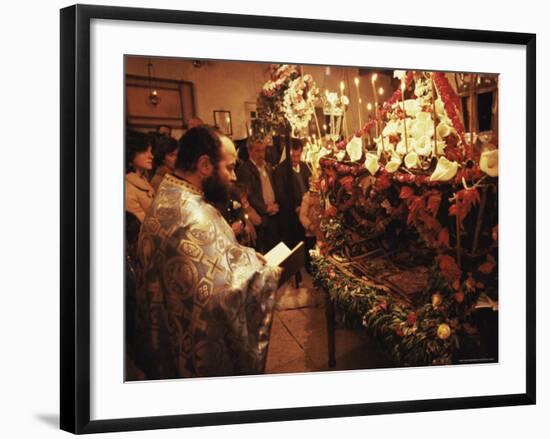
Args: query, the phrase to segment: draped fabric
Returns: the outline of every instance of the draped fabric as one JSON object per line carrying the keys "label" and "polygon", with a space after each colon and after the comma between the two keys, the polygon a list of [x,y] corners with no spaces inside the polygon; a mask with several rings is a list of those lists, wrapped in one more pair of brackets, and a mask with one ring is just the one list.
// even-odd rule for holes
{"label": "draped fabric", "polygon": [[149,379],[159,379],[185,377],[238,375],[262,373],[264,369],[276,289],[281,269],[260,264],[253,249],[239,245],[231,228],[216,209],[204,201],[202,194],[185,181],[168,174],[164,179],[143,223],[138,246],[139,261],[137,299],[140,342],[138,363]]}

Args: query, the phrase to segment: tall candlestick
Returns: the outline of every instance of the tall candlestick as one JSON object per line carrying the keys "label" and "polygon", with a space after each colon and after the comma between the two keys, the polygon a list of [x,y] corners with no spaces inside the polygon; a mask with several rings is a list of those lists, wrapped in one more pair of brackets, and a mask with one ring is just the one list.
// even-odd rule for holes
{"label": "tall candlestick", "polygon": [[[470,153],[473,153],[474,138],[475,124],[475,115],[474,117],[475,109],[475,99],[476,75],[471,73],[470,102],[469,126],[470,130],[470,143],[471,147],[470,149]],[[467,158],[472,158],[471,156]]]}
{"label": "tall candlestick", "polygon": [[434,146],[432,154],[432,156],[436,156],[437,150],[437,133],[436,129],[437,123],[437,119],[435,101],[435,92],[436,92],[434,83],[432,75],[430,82],[431,80],[432,100],[432,116],[434,127]]}
{"label": "tall candlestick", "polygon": [[361,129],[363,124],[362,125],[361,108],[361,104],[362,102],[360,94],[359,83],[359,78],[355,77],[354,81],[356,88],[358,100],[358,115],[359,125],[359,129]]}
{"label": "tall candlestick", "polygon": [[340,101],[341,105],[343,114],[342,115],[342,131],[344,132],[344,136],[347,137],[348,135],[346,112],[346,109],[344,103],[343,105],[342,99],[344,95],[344,91],[345,87],[344,81],[340,81],[340,94],[341,92]]}
{"label": "tall candlestick", "polygon": [[[367,112],[366,120],[368,124],[372,119],[372,105],[369,101],[366,106]],[[367,139],[370,145],[371,142],[372,144],[371,129],[371,128],[370,127],[367,133]]]}
{"label": "tall candlestick", "polygon": [[374,73],[371,78],[371,83],[374,101],[375,109],[376,130],[376,137],[380,136],[379,135],[379,129],[378,108],[378,99],[377,95],[376,86],[377,75],[378,74]]}
{"label": "tall candlestick", "polygon": [[404,133],[406,150],[407,154],[409,152],[408,143],[408,137],[406,123],[406,117],[407,117],[406,113],[404,96],[405,92],[405,85],[404,78],[401,83],[401,92],[402,108],[404,116],[403,121],[404,129]]}

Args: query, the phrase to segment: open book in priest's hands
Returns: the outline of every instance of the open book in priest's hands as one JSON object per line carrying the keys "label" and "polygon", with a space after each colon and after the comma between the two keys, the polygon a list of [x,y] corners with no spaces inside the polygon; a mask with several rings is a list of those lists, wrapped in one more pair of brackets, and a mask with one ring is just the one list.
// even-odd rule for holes
{"label": "open book in priest's hands", "polygon": [[279,286],[285,283],[288,279],[302,268],[304,264],[304,244],[301,240],[291,251],[282,241],[264,255],[268,265],[281,267],[283,270],[279,282]]}

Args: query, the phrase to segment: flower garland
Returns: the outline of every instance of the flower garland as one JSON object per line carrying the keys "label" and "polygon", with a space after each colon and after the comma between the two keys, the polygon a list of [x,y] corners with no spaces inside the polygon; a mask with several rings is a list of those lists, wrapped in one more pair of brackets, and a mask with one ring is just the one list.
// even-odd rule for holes
{"label": "flower garland", "polygon": [[275,64],[271,66],[271,79],[266,82],[262,87],[261,94],[266,97],[272,97],[281,92],[284,92],[289,82],[300,74],[296,65],[281,64]]}
{"label": "flower garland", "polygon": [[[399,366],[413,366],[451,364],[458,361],[471,350],[475,350],[479,341],[479,333],[472,319],[471,314],[480,295],[481,282],[476,282],[470,277],[461,284],[460,294],[450,287],[438,264],[432,267],[430,277],[430,287],[424,294],[424,303],[420,305],[409,305],[383,290],[365,284],[360,278],[346,274],[326,258],[313,251],[314,280],[316,285],[327,290],[333,300],[345,311],[360,318],[363,326],[367,328],[385,344]],[[487,267],[486,271],[490,273],[493,267]],[[445,265],[448,260],[444,260],[440,263]]]}
{"label": "flower garland", "polygon": [[307,128],[315,110],[315,103],[319,96],[319,91],[311,75],[307,74],[299,77],[290,82],[289,86],[284,93],[283,102],[283,109],[285,117],[292,127],[293,134],[296,138],[299,132]]}
{"label": "flower garland", "polygon": [[257,104],[258,120],[263,129],[268,131],[276,130],[284,127],[286,120],[284,116],[283,103],[283,96],[290,83],[300,75],[298,68],[294,65],[282,64],[273,64],[271,67],[271,74],[270,78],[262,87],[257,99]]}
{"label": "flower garland", "polygon": [[439,94],[444,104],[445,110],[460,138],[464,146],[465,144],[466,156],[469,160],[473,158],[473,144],[468,144],[465,140],[465,128],[458,114],[460,110],[461,106],[460,98],[454,91],[445,75],[440,72],[435,72],[433,75],[433,80]]}

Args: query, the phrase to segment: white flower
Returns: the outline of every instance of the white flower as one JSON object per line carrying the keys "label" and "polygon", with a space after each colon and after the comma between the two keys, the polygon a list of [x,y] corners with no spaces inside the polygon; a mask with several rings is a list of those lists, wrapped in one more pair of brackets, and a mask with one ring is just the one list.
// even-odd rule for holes
{"label": "white flower", "polygon": [[397,78],[402,81],[406,75],[406,70],[394,70],[393,77],[396,78]]}
{"label": "white flower", "polygon": [[431,137],[427,136],[423,136],[418,139],[416,139],[415,147],[415,151],[418,155],[423,156],[427,156],[431,154],[432,152],[433,147]]}
{"label": "white flower", "polygon": [[384,137],[384,151],[392,153],[395,151],[395,146],[394,144],[390,142],[389,137]]}
{"label": "white flower", "polygon": [[407,152],[406,143],[404,139],[401,139],[398,143],[395,150],[400,156],[407,154]]}
{"label": "white flower", "polygon": [[336,158],[338,161],[342,161],[344,159],[346,152],[346,150],[345,149],[338,151],[336,154]]}
{"label": "white flower", "polygon": [[437,143],[437,148],[436,153],[439,155],[443,155],[446,147],[446,142],[438,140]]}
{"label": "white flower", "polygon": [[401,164],[401,158],[398,154],[394,153],[392,153],[391,160],[386,164],[385,169],[390,173],[397,171]]}
{"label": "white flower", "polygon": [[446,137],[452,133],[453,129],[451,126],[442,121],[437,126],[436,130],[438,139],[442,139]]}
{"label": "white flower", "polygon": [[350,102],[347,96],[343,95],[342,95],[340,99],[340,100],[342,104],[347,106],[348,104],[349,106],[349,102]]}
{"label": "white flower", "polygon": [[417,117],[413,122],[410,127],[409,134],[417,141],[423,137],[427,136],[430,137],[433,135],[434,129],[434,125],[431,119],[430,115],[424,112],[420,112]]}
{"label": "white flower", "polygon": [[406,167],[410,169],[419,167],[420,163],[419,157],[418,157],[417,153],[413,151],[414,152],[410,152],[405,156],[404,161]]}
{"label": "white flower", "polygon": [[367,153],[365,159],[364,165],[367,170],[373,175],[376,173],[379,168],[378,158],[377,155],[371,153]]}
{"label": "white flower", "polygon": [[436,114],[438,118],[440,118],[444,116],[447,117],[443,101],[439,98],[438,97],[435,101]]}
{"label": "white flower", "polygon": [[488,175],[492,177],[498,176],[498,149],[494,149],[492,150],[487,150],[482,152],[480,158],[480,169]]}
{"label": "white flower", "polygon": [[386,125],[382,131],[382,134],[385,136],[395,135],[398,134],[398,125],[396,121],[392,120],[390,120]]}
{"label": "white flower", "polygon": [[431,96],[431,89],[427,82],[423,81],[416,81],[415,86],[415,95],[419,97],[419,98]]}
{"label": "white flower", "polygon": [[354,136],[352,140],[346,145],[346,150],[350,158],[350,160],[354,162],[360,159],[362,155],[362,140],[360,137]]}
{"label": "white flower", "polygon": [[337,93],[333,92],[330,92],[326,94],[326,100],[333,106],[335,106],[338,100],[338,96]]}
{"label": "white flower", "polygon": [[421,112],[421,106],[419,100],[415,99],[407,99],[409,100],[405,100],[405,111],[408,117],[417,117],[418,113]]}
{"label": "white flower", "polygon": [[445,157],[443,156],[439,158],[436,168],[433,173],[430,177],[430,181],[448,181],[452,179],[456,175],[458,168],[458,163],[454,161],[450,161]]}

